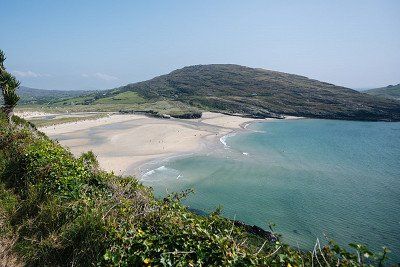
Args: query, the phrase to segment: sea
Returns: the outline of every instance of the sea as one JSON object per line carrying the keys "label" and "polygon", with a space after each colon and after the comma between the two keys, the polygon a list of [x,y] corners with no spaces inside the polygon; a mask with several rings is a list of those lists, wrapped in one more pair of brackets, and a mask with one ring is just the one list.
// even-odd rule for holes
{"label": "sea", "polygon": [[220,206],[223,210],[223,215],[253,225],[257,225],[267,230],[271,224],[275,232],[282,234],[282,241],[301,249],[312,249],[318,239],[321,244],[326,244],[331,239],[352,251],[347,244],[352,243],[366,244],[372,251],[380,252],[384,246],[390,248],[390,263],[400,262],[400,123],[343,121],[308,119],[299,120],[281,120],[247,124],[246,131],[230,134],[221,138],[219,148],[203,153],[180,157],[147,165],[141,179],[144,184],[153,187],[156,195],[160,197],[187,189],[194,189],[195,193],[188,196],[183,202],[192,209],[206,213],[210,213]]}

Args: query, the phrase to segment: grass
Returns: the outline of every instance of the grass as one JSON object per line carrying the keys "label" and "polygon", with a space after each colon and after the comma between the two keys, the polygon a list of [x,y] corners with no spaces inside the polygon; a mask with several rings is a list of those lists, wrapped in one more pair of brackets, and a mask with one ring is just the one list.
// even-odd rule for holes
{"label": "grass", "polygon": [[123,92],[109,97],[101,98],[93,102],[93,104],[142,104],[147,102],[144,98],[140,97],[137,92],[133,92],[127,91],[129,92]]}
{"label": "grass", "polygon": [[41,127],[55,125],[64,123],[77,122],[79,121],[94,120],[101,118],[107,117],[109,115],[107,114],[89,114],[85,116],[79,116],[73,117],[75,116],[67,117],[63,117],[59,118],[57,117],[53,119],[48,119],[36,118],[28,119],[28,121],[32,123],[37,127]]}
{"label": "grass", "polygon": [[[70,104],[63,102],[52,105],[26,105],[18,107],[17,112],[32,111],[38,111],[50,113],[80,112],[103,112],[136,111],[152,111],[156,114],[164,114],[179,117],[188,114],[201,114],[200,110],[189,105],[178,101],[164,100],[156,101],[152,102],[152,101],[143,102],[138,98],[134,98],[138,101],[135,103],[123,103],[129,98],[126,98],[119,103],[115,102],[111,97],[100,103],[95,103],[88,105],[79,104],[84,98],[79,98],[79,100],[71,100]],[[122,95],[129,97],[135,97],[138,95],[131,92],[127,92]]]}
{"label": "grass", "polygon": [[68,105],[89,105],[116,104],[114,105],[125,104],[133,105],[142,104],[148,102],[137,93],[135,92],[124,92],[120,93],[115,91],[110,92],[106,93],[99,92],[98,94],[91,94],[75,97],[57,102],[54,104],[63,106]]}
{"label": "grass", "polygon": [[16,210],[14,210],[17,205],[17,199],[11,190],[5,188],[5,184],[0,184],[0,239],[0,266],[23,266],[23,265],[19,258],[13,250],[13,246],[17,239],[13,236],[13,232],[12,227],[9,220],[6,219]]}
{"label": "grass", "polygon": [[192,192],[189,190],[169,195],[162,199],[155,198],[151,189],[143,185],[133,177],[121,177],[101,170],[93,152],[86,152],[76,159],[70,152],[35,129],[34,125],[15,116],[13,118],[14,124],[10,127],[4,114],[0,113],[0,221],[5,231],[0,232],[0,240],[7,240],[12,235],[15,239],[8,253],[13,253],[28,266],[309,266],[318,262],[331,265],[352,266],[363,266],[367,263],[378,265],[386,258],[386,254],[373,254],[363,245],[353,245],[354,253],[349,252],[332,242],[315,251],[300,251],[279,241],[270,242],[255,237],[219,214],[219,209],[207,216],[199,216],[189,211],[180,201]]}
{"label": "grass", "polygon": [[398,85],[391,85],[386,87],[371,89],[365,91],[365,93],[370,94],[376,96],[392,99],[400,100],[400,84],[396,84]]}

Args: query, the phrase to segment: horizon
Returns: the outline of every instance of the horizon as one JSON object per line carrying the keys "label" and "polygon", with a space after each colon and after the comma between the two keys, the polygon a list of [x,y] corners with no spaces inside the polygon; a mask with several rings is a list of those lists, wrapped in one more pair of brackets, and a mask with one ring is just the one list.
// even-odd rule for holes
{"label": "horizon", "polygon": [[61,2],[46,1],[26,2],[5,1],[2,5],[8,12],[0,18],[5,37],[0,48],[6,53],[8,70],[18,77],[23,86],[42,89],[67,90],[94,90],[109,89],[128,84],[147,80],[186,66],[204,64],[236,64],[256,68],[261,68],[300,75],[325,82],[360,90],[399,84],[400,71],[397,65],[400,60],[400,33],[399,1],[388,0],[384,1],[338,1],[334,3],[322,3],[318,1],[308,1],[304,3],[277,3],[258,1],[243,4],[239,1],[229,1],[189,3],[183,1],[132,3],[125,1],[110,3],[103,1],[90,1],[83,3],[77,1]]}

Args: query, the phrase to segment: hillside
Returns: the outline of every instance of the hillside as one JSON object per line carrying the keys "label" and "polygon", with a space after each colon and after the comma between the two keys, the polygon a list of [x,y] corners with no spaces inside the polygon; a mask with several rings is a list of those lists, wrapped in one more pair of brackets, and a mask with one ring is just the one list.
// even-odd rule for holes
{"label": "hillside", "polygon": [[396,84],[398,85],[390,85],[386,87],[371,89],[364,91],[365,93],[376,96],[387,98],[391,99],[400,100],[400,84]]}
{"label": "hillside", "polygon": [[307,78],[302,76],[267,70],[227,64],[217,65],[200,65],[185,67],[147,81],[131,84],[107,91],[90,95],[86,97],[70,101],[74,104],[97,105],[102,103],[113,104],[125,103],[129,107],[127,95],[131,98],[132,109],[138,108],[138,102],[149,102],[153,103],[161,101],[207,110],[232,114],[238,114],[253,117],[281,117],[285,115],[303,116],[307,117],[352,120],[377,120],[400,121],[400,106],[398,102],[374,97],[354,90]]}
{"label": "hillside", "polygon": [[73,90],[67,91],[57,90],[53,90],[37,89],[23,86],[19,86],[18,93],[20,97],[20,104],[46,104],[62,100],[60,99],[65,99],[78,96],[89,93],[88,91],[78,90],[77,91]]}

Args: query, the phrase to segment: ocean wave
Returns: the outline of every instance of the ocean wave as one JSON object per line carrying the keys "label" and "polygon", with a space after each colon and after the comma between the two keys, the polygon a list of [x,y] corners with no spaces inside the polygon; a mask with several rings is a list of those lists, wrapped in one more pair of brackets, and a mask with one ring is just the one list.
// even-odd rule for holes
{"label": "ocean wave", "polygon": [[142,175],[142,177],[146,177],[155,173],[155,170],[151,170],[147,172]]}
{"label": "ocean wave", "polygon": [[224,145],[225,149],[228,149],[229,147],[226,142],[227,138],[232,137],[236,135],[236,133],[230,133],[226,135],[225,135],[220,138],[220,142]]}
{"label": "ocean wave", "polygon": [[161,171],[169,169],[167,168],[163,165],[164,166],[161,166],[155,169],[155,171]]}
{"label": "ocean wave", "polygon": [[141,175],[141,181],[153,182],[161,180],[165,181],[167,179],[174,179],[178,180],[178,179],[182,178],[183,175],[178,170],[171,168],[165,167],[164,165],[157,168],[148,171]]}
{"label": "ocean wave", "polygon": [[142,175],[143,178],[154,174],[159,171],[164,171],[168,169],[164,166],[161,166],[155,169],[151,169],[153,170],[148,171]]}

